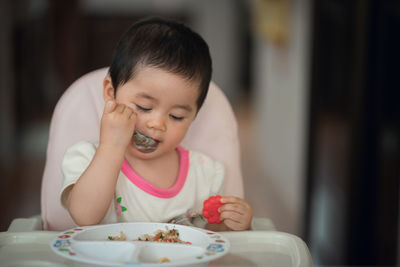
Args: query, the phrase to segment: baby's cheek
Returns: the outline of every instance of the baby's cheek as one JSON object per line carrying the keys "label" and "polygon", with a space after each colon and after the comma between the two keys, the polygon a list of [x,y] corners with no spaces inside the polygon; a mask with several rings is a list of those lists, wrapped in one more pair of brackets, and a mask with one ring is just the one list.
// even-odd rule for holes
{"label": "baby's cheek", "polygon": [[139,130],[143,128],[142,125],[145,126],[143,125],[144,121],[143,117],[142,115],[137,113],[138,112],[134,112],[136,113],[136,116],[135,129],[138,129]]}

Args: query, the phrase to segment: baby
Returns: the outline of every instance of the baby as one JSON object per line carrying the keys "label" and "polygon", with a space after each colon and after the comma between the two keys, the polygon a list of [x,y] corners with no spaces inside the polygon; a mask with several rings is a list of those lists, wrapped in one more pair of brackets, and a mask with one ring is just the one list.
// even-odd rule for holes
{"label": "baby", "polygon": [[[180,23],[157,18],[151,18],[136,23],[123,35],[116,48],[109,71],[103,82],[103,94],[105,105],[101,120],[100,139],[95,143],[84,141],[78,143],[69,148],[65,154],[62,166],[64,180],[60,199],[77,225],[90,225],[102,223],[129,222],[167,222],[191,213],[201,213],[204,200],[211,196],[221,194],[224,180],[224,168],[222,164],[201,153],[183,148],[180,144],[202,105],[207,94],[212,72],[211,59],[207,44],[199,35]],[[232,196],[222,196],[219,210],[222,223],[202,225],[208,229],[217,231],[249,229],[252,218],[252,208],[245,200]]]}

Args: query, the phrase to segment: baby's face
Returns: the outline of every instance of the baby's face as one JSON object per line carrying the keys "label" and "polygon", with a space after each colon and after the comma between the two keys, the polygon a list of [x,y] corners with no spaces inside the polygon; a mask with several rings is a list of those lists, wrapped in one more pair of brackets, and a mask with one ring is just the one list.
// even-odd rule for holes
{"label": "baby's face", "polygon": [[132,143],[128,148],[128,152],[132,156],[147,159],[157,157],[173,151],[180,144],[196,115],[197,109],[197,101],[199,94],[198,83],[187,80],[176,74],[170,73],[158,68],[145,67],[141,69],[135,74],[134,78],[118,88],[116,92],[116,102],[122,103],[131,108],[137,115],[137,119],[135,127],[135,136]]}

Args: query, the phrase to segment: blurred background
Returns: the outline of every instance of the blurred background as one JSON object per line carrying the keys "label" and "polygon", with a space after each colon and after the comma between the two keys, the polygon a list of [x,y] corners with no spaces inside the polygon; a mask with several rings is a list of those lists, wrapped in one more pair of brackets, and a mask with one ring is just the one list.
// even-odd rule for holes
{"label": "blurred background", "polygon": [[231,102],[239,123],[246,199],[253,205],[255,216],[272,218],[278,230],[300,236],[309,245],[315,265],[375,265],[400,266],[400,222],[399,218],[400,142],[400,94],[398,66],[400,62],[400,2],[388,0],[177,0],[71,0],[67,1],[33,0],[1,0],[0,5],[0,141],[0,231],[6,231],[13,218],[31,216],[40,213],[40,189],[45,160],[50,119],[57,101],[72,82],[87,72],[109,65],[113,49],[122,33],[137,20],[150,15],[159,15],[183,21],[203,36],[210,46],[214,68],[213,79],[223,90]]}

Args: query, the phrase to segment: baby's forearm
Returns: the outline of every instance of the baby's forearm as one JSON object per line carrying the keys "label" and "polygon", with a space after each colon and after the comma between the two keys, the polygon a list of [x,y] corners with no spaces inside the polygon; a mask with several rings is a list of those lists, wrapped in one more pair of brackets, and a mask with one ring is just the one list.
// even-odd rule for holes
{"label": "baby's forearm", "polygon": [[67,204],[70,215],[78,225],[91,225],[100,223],[106,214],[112,200],[115,190],[116,184],[122,163],[124,159],[124,150],[108,147],[103,147],[100,145],[97,150],[93,159],[86,170],[81,176],[77,182],[73,187],[69,195]]}

